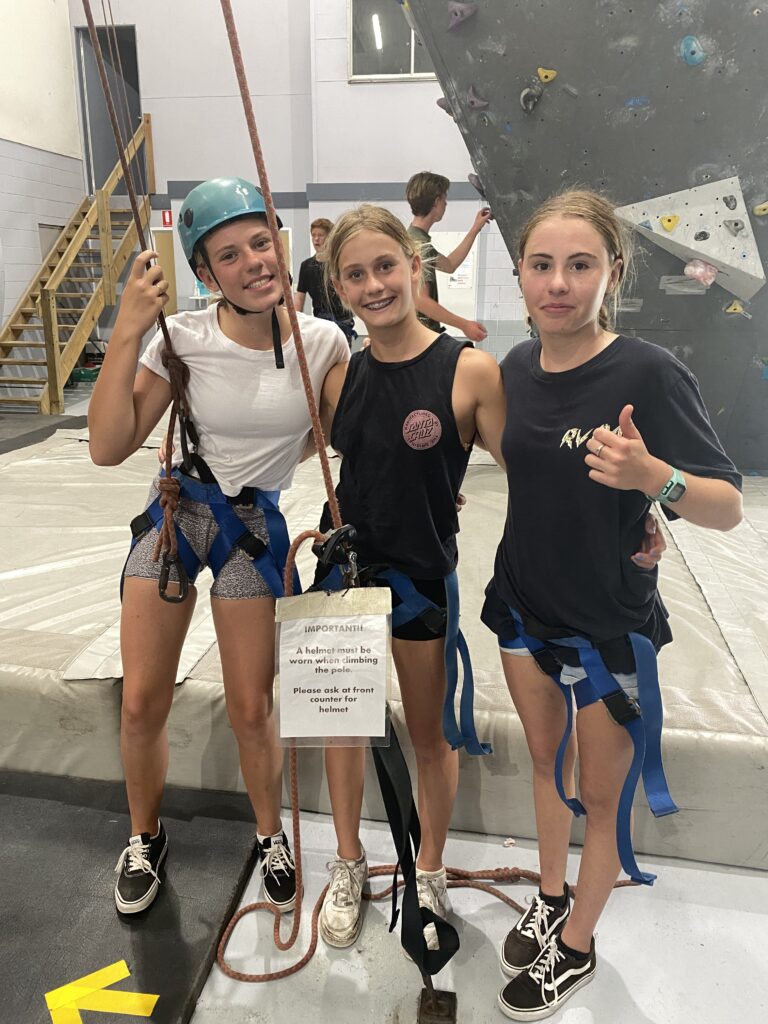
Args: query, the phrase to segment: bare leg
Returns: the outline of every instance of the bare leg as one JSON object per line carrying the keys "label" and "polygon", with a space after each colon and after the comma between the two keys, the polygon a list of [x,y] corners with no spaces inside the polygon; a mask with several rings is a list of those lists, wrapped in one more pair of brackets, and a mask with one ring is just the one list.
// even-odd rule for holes
{"label": "bare leg", "polygon": [[348,860],[356,860],[363,854],[359,836],[364,781],[365,751],[363,747],[327,747],[325,753],[325,763],[334,823],[337,839],[339,857]]}
{"label": "bare leg", "polygon": [[444,643],[443,639],[421,642],[394,639],[393,650],[408,729],[414,747],[418,772],[418,804],[421,827],[421,843],[416,866],[425,871],[439,870],[442,866],[443,852],[458,787],[458,751],[453,751],[442,734],[442,709],[445,692]]}
{"label": "bare leg", "polygon": [[256,815],[258,831],[263,835],[275,834],[281,829],[280,807],[281,803],[283,751],[278,742],[273,710],[274,650],[274,601],[271,597],[233,600],[211,597],[211,605],[221,658],[228,715],[238,743],[241,768],[247,791]]}
{"label": "bare leg", "polygon": [[632,757],[632,744],[626,730],[614,722],[600,700],[578,712],[577,721],[580,756],[580,797],[587,811],[585,840],[578,879],[577,895],[571,915],[562,932],[563,942],[574,949],[588,953],[595,927],[609,897],[620,870],[616,839],[616,821],[619,798]]}
{"label": "bare leg", "polygon": [[124,675],[122,701],[120,744],[133,834],[156,831],[168,763],[167,719],[173,698],[175,678],[183,643],[196,603],[196,590],[191,586],[187,600],[178,605],[160,600],[157,581],[128,576],[125,581],[121,617],[121,649]]}
{"label": "bare leg", "polygon": [[[566,710],[562,695],[551,679],[541,671],[532,657],[503,654],[501,658],[509,691],[523,726],[533,765],[533,786],[539,850],[542,891],[552,896],[560,896],[564,888],[569,841],[573,815],[559,797],[554,780],[555,757],[565,728]],[[574,777],[575,743],[572,736],[564,761],[563,778],[566,792],[570,797],[575,791]]]}

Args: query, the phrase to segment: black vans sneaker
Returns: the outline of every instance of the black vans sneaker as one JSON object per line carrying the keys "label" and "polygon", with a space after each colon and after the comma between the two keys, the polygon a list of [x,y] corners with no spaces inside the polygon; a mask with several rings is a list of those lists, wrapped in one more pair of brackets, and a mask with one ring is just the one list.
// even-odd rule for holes
{"label": "black vans sneaker", "polygon": [[543,948],[553,936],[560,933],[570,913],[570,892],[566,883],[565,890],[565,902],[563,908],[556,908],[548,904],[537,892],[528,910],[518,921],[502,942],[500,950],[500,964],[502,972],[508,977],[513,978],[534,963]]}
{"label": "black vans sneaker", "polygon": [[533,964],[505,986],[498,998],[499,1007],[508,1018],[518,1021],[538,1021],[553,1015],[572,994],[592,980],[596,969],[594,938],[591,943],[590,952],[586,959],[578,959],[563,951],[557,937],[553,937],[544,947]]}
{"label": "black vans sneaker", "polygon": [[166,831],[160,821],[158,833],[154,838],[147,832],[130,837],[128,845],[121,855],[115,869],[119,876],[114,891],[116,907],[122,914],[135,914],[147,909],[154,901],[160,885],[159,870],[167,854],[168,844]]}
{"label": "black vans sneaker", "polygon": [[263,842],[257,841],[261,872],[263,877],[265,898],[283,913],[293,911],[295,904],[296,888],[295,865],[286,835],[283,831],[282,834],[266,838]]}

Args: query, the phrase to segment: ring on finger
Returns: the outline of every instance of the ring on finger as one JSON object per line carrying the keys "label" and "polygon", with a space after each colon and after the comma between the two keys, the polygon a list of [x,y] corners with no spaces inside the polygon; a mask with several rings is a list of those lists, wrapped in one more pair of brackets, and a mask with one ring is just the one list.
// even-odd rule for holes
{"label": "ring on finger", "polygon": [[596,457],[600,457],[602,449],[605,447],[605,443],[600,443],[595,453]]}

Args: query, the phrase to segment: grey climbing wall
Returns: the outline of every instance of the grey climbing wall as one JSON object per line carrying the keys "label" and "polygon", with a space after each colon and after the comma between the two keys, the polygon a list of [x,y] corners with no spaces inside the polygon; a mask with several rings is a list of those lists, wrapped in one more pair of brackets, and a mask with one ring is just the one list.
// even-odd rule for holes
{"label": "grey climbing wall", "polygon": [[[412,0],[405,7],[432,59],[449,107],[464,137],[476,171],[511,253],[522,221],[537,203],[568,183],[606,190],[637,227],[638,275],[621,321],[621,328],[671,349],[697,376],[714,425],[729,452],[743,472],[768,470],[768,286],[763,286],[763,266],[768,267],[768,8],[756,0],[664,0],[656,2],[601,0],[480,0],[476,3],[453,3],[446,0]],[[711,287],[684,278],[684,265],[693,256],[712,264],[719,272]]]}

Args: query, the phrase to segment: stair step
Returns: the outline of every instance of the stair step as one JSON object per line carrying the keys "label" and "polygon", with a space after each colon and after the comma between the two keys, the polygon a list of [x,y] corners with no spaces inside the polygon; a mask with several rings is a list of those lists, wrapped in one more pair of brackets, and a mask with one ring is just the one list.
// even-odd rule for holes
{"label": "stair step", "polygon": [[20,404],[35,405],[39,406],[40,402],[40,397],[20,396],[0,396],[0,404],[5,403]]}
{"label": "stair step", "polygon": [[[0,342],[0,347],[27,348],[35,348],[46,349],[46,342],[32,342],[25,339],[19,339],[15,341]],[[59,344],[62,349],[66,346],[67,342],[60,341]]]}
{"label": "stair step", "polygon": [[18,359],[8,358],[0,358],[0,365],[4,365],[27,366],[31,365],[40,366],[47,366],[47,360]]}
{"label": "stair step", "polygon": [[47,382],[47,378],[35,377],[4,377],[0,374],[0,387],[13,386],[44,386]]}
{"label": "stair step", "polygon": [[[42,331],[45,329],[43,324],[10,324],[10,331],[23,331],[27,330]],[[57,327],[69,330],[74,330],[77,325],[62,323],[57,323]]]}

